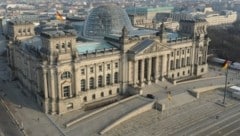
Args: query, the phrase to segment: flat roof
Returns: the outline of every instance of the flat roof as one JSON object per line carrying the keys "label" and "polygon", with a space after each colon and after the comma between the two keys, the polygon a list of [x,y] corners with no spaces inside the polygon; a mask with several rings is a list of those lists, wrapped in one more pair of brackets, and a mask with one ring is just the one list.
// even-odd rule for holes
{"label": "flat roof", "polygon": [[134,29],[136,30],[129,31],[129,36],[140,36],[149,35],[157,33],[157,31],[156,30],[144,29]]}
{"label": "flat roof", "polygon": [[101,42],[78,42],[77,45],[77,50],[79,54],[83,54],[87,52],[90,53],[97,51],[110,50],[108,49],[117,48],[103,41],[99,41]]}
{"label": "flat roof", "polygon": [[175,32],[167,32],[167,36],[168,40],[179,40],[177,39],[181,36],[177,33]]}

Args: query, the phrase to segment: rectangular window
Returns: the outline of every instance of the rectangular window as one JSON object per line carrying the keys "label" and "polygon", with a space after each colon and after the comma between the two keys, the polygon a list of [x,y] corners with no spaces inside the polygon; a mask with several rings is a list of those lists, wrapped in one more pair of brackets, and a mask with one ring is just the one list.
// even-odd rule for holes
{"label": "rectangular window", "polygon": [[93,73],[94,71],[93,67],[90,67],[90,72]]}
{"label": "rectangular window", "polygon": [[185,52],[184,51],[183,49],[182,52],[183,56]]}
{"label": "rectangular window", "polygon": [[103,86],[102,82],[103,84],[103,78],[104,77],[100,76],[98,78],[98,87],[102,87]]}
{"label": "rectangular window", "polygon": [[189,50],[188,48],[187,53],[190,53],[190,49]]}
{"label": "rectangular window", "polygon": [[203,64],[202,63],[202,57],[199,57],[199,65]]}
{"label": "rectangular window", "polygon": [[177,57],[179,55],[179,51],[177,51]]}
{"label": "rectangular window", "polygon": [[85,85],[86,83],[84,79],[82,79],[81,82],[81,91],[85,91]]}
{"label": "rectangular window", "polygon": [[64,86],[63,89],[63,97],[70,97],[70,86]]}
{"label": "rectangular window", "polygon": [[174,54],[172,51],[171,54],[172,58]]}
{"label": "rectangular window", "polygon": [[94,78],[92,76],[89,80],[89,87],[90,89],[94,89]]}
{"label": "rectangular window", "polygon": [[110,85],[111,79],[111,75],[109,74],[107,74],[106,79],[106,84],[109,85]]}
{"label": "rectangular window", "polygon": [[115,63],[115,68],[118,68],[118,63]]}
{"label": "rectangular window", "polygon": [[118,72],[115,72],[114,77],[114,83],[118,83]]}
{"label": "rectangular window", "polygon": [[99,69],[99,71],[102,72],[102,66],[100,64]]}
{"label": "rectangular window", "polygon": [[85,73],[85,69],[81,69],[81,74],[84,75]]}
{"label": "rectangular window", "polygon": [[107,69],[110,70],[111,68],[110,64],[107,64]]}
{"label": "rectangular window", "polygon": [[176,59],[176,68],[180,68],[180,60],[178,59]]}
{"label": "rectangular window", "polygon": [[173,70],[174,70],[174,62],[175,61],[171,60],[170,65],[170,69]]}
{"label": "rectangular window", "polygon": [[182,67],[185,67],[185,59],[183,57],[181,63]]}
{"label": "rectangular window", "polygon": [[190,64],[190,57],[187,57],[187,66],[191,65]]}

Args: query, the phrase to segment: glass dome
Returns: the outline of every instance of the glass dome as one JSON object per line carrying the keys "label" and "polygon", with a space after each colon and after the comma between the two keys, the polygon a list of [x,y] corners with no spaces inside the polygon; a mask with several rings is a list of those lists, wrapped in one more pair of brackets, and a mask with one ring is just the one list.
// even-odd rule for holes
{"label": "glass dome", "polygon": [[83,33],[84,37],[93,39],[98,38],[96,39],[102,38],[106,35],[111,34],[121,34],[122,30],[123,27],[126,26],[127,30],[131,31],[133,28],[131,24],[130,20],[125,10],[115,5],[103,5],[96,8],[92,9],[85,23]]}

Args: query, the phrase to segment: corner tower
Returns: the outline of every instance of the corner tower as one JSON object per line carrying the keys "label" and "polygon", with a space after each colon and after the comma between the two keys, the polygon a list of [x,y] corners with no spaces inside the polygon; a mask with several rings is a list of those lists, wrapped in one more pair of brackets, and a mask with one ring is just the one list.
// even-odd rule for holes
{"label": "corner tower", "polygon": [[208,71],[207,59],[208,47],[210,40],[208,37],[207,32],[207,24],[206,20],[181,20],[180,23],[180,33],[182,33],[184,35],[188,35],[192,38],[193,48],[192,52],[194,57],[191,64],[193,64],[192,71],[194,75],[198,76],[204,74]]}
{"label": "corner tower", "polygon": [[8,26],[7,31],[8,35],[7,33],[9,39],[13,41],[15,40],[19,40],[29,38],[33,36],[35,36],[34,28],[34,24],[32,22],[26,21],[16,20],[12,20],[7,23]]}
{"label": "corner tower", "polygon": [[45,32],[41,33],[42,42],[43,42],[42,52],[42,56],[51,64],[72,60],[76,57],[77,57],[76,52],[77,54],[76,43],[76,32],[72,30],[67,30],[69,31],[57,31]]}

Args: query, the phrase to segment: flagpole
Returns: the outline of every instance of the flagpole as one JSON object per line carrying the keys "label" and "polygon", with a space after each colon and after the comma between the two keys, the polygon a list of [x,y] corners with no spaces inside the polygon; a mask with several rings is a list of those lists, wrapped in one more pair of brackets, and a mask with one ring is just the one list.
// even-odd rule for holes
{"label": "flagpole", "polygon": [[226,71],[225,75],[226,73],[225,84],[224,96],[223,101],[223,106],[225,103],[226,96],[227,90],[227,86],[228,72],[228,67],[227,67]]}

